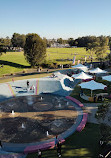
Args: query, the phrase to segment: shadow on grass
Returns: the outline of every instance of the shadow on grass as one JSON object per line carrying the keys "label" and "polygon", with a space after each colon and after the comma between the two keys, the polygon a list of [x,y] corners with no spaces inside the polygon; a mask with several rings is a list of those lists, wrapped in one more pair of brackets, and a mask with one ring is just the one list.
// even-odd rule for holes
{"label": "shadow on grass", "polygon": [[6,65],[18,68],[31,68],[31,66],[27,66],[20,64],[12,62],[1,60],[0,59],[0,64],[3,65],[1,64]]}

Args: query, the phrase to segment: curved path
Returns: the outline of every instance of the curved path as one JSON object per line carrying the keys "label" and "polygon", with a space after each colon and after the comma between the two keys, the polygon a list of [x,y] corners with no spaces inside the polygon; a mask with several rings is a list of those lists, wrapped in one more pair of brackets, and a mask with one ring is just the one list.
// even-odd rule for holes
{"label": "curved path", "polygon": [[[54,78],[47,77],[39,79],[29,79],[30,86],[31,88],[33,84],[35,86],[34,90],[31,90],[27,89],[26,80],[17,81],[13,83],[13,82],[6,83],[2,84],[0,84],[0,89],[2,89],[2,91],[0,91],[0,101],[3,101],[16,96],[23,96],[34,95],[38,95],[42,93],[50,93],[52,94],[64,96],[64,97],[69,95],[74,87],[75,85],[72,79],[64,75],[61,76],[60,74]],[[14,143],[3,143],[3,150],[11,152],[23,152],[27,153],[32,151],[29,151],[31,147],[35,148],[39,145],[47,144],[53,146],[54,144],[54,138],[52,138],[44,141],[33,143],[16,144]],[[64,139],[66,138],[76,131],[77,128],[80,124],[83,118],[83,112],[81,106],[76,102],[70,98],[66,97],[66,98],[75,108],[78,112],[78,116],[76,120],[76,123],[67,130],[61,134],[59,136],[60,139]],[[50,149],[50,146],[49,147]]]}

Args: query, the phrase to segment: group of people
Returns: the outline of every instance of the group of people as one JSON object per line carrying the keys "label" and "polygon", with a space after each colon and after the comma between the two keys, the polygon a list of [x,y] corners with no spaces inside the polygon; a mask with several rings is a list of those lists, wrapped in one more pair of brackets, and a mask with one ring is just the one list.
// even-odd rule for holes
{"label": "group of people", "polygon": [[102,95],[100,95],[97,97],[95,93],[93,100],[94,98],[94,102],[99,101],[103,101],[104,97],[103,99]]}

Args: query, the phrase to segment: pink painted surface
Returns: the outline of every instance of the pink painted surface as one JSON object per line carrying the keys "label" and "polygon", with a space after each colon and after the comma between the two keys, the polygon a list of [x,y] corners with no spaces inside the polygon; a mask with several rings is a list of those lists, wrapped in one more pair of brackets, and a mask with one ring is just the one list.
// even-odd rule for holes
{"label": "pink painted surface", "polygon": [[81,131],[83,131],[81,130],[85,127],[87,120],[88,113],[87,115],[87,113],[83,113],[83,118],[80,124],[77,128],[76,130],[80,132]]}
{"label": "pink painted surface", "polygon": [[27,153],[31,153],[39,151],[37,150],[42,150],[49,149],[51,146],[51,144],[47,143],[44,144],[32,146],[29,146],[25,148],[24,153],[26,154]]}
{"label": "pink painted surface", "polygon": [[[24,149],[24,152],[25,154],[30,153],[37,152],[39,150],[47,150],[45,149],[53,148],[55,145],[55,141],[53,141],[51,142],[38,145],[29,146]],[[64,142],[66,141],[64,139],[60,139],[62,144]]]}
{"label": "pink painted surface", "polygon": [[69,99],[74,102],[81,107],[85,106],[78,100],[70,96],[66,96],[67,99]]}

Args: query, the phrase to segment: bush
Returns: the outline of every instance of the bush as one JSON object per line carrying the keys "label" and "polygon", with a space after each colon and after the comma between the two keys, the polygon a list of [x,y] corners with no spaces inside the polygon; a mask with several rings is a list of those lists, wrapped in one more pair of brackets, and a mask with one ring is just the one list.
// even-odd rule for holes
{"label": "bush", "polygon": [[49,68],[52,69],[58,68],[57,67],[57,65],[54,65],[53,63],[51,64],[50,64]]}
{"label": "bush", "polygon": [[27,71],[25,70],[23,70],[23,73],[27,73]]}
{"label": "bush", "polygon": [[9,74],[12,76],[15,74],[13,73]]}
{"label": "bush", "polygon": [[47,63],[43,63],[41,64],[42,68],[49,68],[50,66],[51,65]]}

